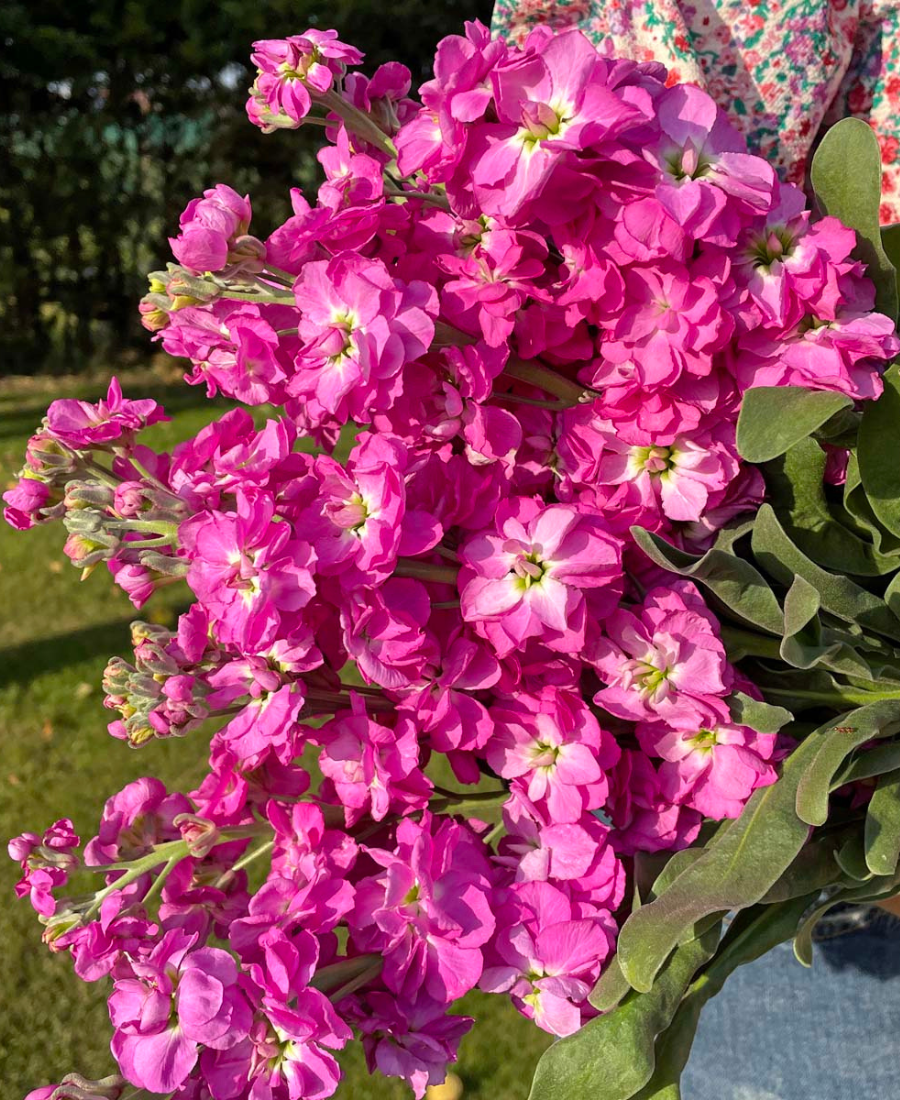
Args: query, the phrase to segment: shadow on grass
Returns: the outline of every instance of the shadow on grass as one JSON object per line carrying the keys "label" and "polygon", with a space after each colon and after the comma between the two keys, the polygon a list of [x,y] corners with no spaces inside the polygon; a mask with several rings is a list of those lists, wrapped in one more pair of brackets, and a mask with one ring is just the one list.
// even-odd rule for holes
{"label": "shadow on grass", "polygon": [[127,657],[130,650],[130,617],[75,630],[65,634],[27,642],[0,650],[0,687],[15,683],[27,683],[44,673],[58,671],[77,663],[101,655],[120,654]]}

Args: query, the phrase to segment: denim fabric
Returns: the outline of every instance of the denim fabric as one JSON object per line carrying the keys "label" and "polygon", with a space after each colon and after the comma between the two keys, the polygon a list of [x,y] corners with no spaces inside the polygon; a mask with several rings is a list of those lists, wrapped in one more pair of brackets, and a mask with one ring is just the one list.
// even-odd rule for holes
{"label": "denim fabric", "polygon": [[807,970],[794,959],[791,944],[783,944],[756,962],[739,968],[727,981],[722,992],[704,1008],[691,1057],[682,1079],[682,1100],[889,1100],[900,1095],[900,980],[900,941],[900,920],[875,908],[836,911],[817,926],[813,969]]}

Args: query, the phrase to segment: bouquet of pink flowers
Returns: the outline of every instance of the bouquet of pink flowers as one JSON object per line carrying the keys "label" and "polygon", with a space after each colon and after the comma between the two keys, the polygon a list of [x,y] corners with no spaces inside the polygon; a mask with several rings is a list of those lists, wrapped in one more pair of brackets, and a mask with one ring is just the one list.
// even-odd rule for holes
{"label": "bouquet of pink flowers", "polygon": [[51,951],[69,953],[80,979],[107,982],[118,1077],[37,1088],[31,1099],[152,1094],[184,1100],[325,1100],[341,1079],[334,1052],[358,1036],[372,1069],[407,1080],[417,1097],[442,1078],[472,1020],[449,1011],[472,988],[507,996],[537,1026],[561,1038],[540,1061],[533,1100],[671,1100],[702,1005],[737,965],[794,936],[804,960],[816,916],[839,900],[886,897],[900,889],[900,476],[890,443],[900,408],[897,368],[895,237],[878,229],[880,167],[876,139],[863,122],[841,122],[825,137],[812,171],[819,213],[747,148],[703,90],[666,82],[665,69],[599,53],[579,32],[533,32],[518,50],[473,24],[438,45],[433,78],[411,99],[409,71],[397,63],[360,75],[361,53],[327,30],[256,43],[249,118],[265,131],[316,123],[329,139],[316,203],[293,191],[293,215],[265,237],[251,234],[251,201],[220,183],[186,206],[166,270],[152,273],[142,320],[167,352],[190,362],[186,380],[239,403],[168,454],[150,449],[142,433],[165,415],[155,401],[126,399],[114,379],[103,402],[55,401],[33,439],[5,515],[16,528],[62,520],[68,558],[87,575],[103,562],[139,609],[159,586],[185,583],[194,601],[173,629],[135,622],[133,655],[111,659],[104,682],[112,735],[136,748],[168,736],[209,740],[209,774],[188,794],[143,778],[109,798],[96,835],[83,845],[66,819],[9,844]]}

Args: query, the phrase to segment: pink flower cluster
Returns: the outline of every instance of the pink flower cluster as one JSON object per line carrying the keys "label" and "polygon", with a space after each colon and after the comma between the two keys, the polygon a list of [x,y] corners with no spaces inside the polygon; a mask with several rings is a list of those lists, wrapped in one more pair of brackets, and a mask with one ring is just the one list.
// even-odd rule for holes
{"label": "pink flower cluster", "polygon": [[[256,44],[250,119],[265,130],[296,127],[317,111],[333,143],[319,155],[325,178],[315,203],[295,191],[292,216],[265,239],[250,236],[250,203],[221,183],[188,206],[172,246],[177,263],[154,275],[142,317],[167,352],[191,361],[186,380],[249,406],[275,406],[266,422],[237,407],[165,454],[141,434],[163,416],[153,401],[125,401],[115,381],[101,403],[56,401],[30,444],[20,484],[5,495],[8,521],[20,529],[62,518],[68,557],[87,572],[103,562],[139,609],[158,586],[184,582],[195,602],[173,629],[135,623],[133,658],[111,660],[104,680],[113,736],[138,746],[157,736],[209,739],[209,772],[188,796],[143,779],[113,797],[81,857],[69,821],[10,843],[51,949],[69,951],[82,979],[112,978],[113,1053],[131,1085],[184,1100],[324,1100],[341,1077],[334,1053],[359,1034],[371,1067],[409,1081],[417,1097],[441,1079],[471,1021],[447,1012],[471,988],[504,994],[542,1029],[568,1036],[592,1014],[587,998],[614,946],[633,854],[687,846],[704,820],[736,817],[754,790],[776,780],[777,740],[738,723],[731,695],[755,690],[729,663],[718,622],[695,587],[650,566],[629,532],[637,524],[695,550],[762,499],[763,480],[734,447],[742,394],[753,385],[798,385],[872,398],[898,345],[890,319],[872,312],[872,288],[850,255],[855,235],[830,217],[813,222],[799,193],[747,150],[711,98],[693,86],[667,86],[661,67],[603,57],[578,33],[535,32],[516,50],[473,24],[439,44],[433,78],[411,100],[409,72],[392,63],[368,78],[347,72],[362,56],[326,30]],[[64,895],[74,872],[104,879],[92,892]],[[269,872],[253,894],[244,868],[262,858]]]}

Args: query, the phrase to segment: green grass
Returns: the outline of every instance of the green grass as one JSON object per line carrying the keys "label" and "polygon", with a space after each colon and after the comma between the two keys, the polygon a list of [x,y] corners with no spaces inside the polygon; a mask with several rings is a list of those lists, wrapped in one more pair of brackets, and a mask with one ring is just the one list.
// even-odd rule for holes
{"label": "green grass", "polygon": [[[25,830],[38,832],[59,817],[71,817],[82,837],[92,835],[105,798],[142,774],[157,775],[172,787],[188,790],[205,770],[205,746],[192,738],[153,743],[137,752],[108,737],[100,680],[108,656],[128,653],[128,624],[135,614],[128,600],[100,569],[84,584],[60,552],[65,533],[56,525],[20,534],[0,523],[0,841]],[[26,901],[16,901],[12,891],[18,868],[4,858],[0,860],[0,1062],[4,1098],[14,1099],[73,1070],[97,1077],[113,1071],[105,1002],[106,982],[88,985],[74,977],[67,956],[53,956],[40,942],[41,927]],[[525,1100],[533,1066],[550,1039],[517,1014],[505,998],[472,993],[459,1006],[479,1020],[463,1042],[457,1069],[469,1100]],[[62,394],[96,397],[103,387],[56,381],[50,393],[22,385],[0,399],[0,485],[7,486],[20,466],[26,441],[51,399]],[[166,387],[145,379],[125,391],[158,397],[173,414],[173,422],[154,428],[153,446],[166,447],[192,434],[217,413],[201,394],[182,385]],[[337,1094],[340,1100],[398,1100],[412,1095],[402,1083],[366,1075],[361,1052],[356,1043],[341,1058],[347,1074]],[[140,613],[142,618],[171,623],[187,593],[174,589],[159,595]]]}

